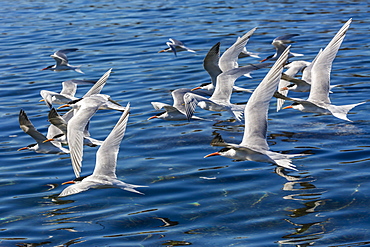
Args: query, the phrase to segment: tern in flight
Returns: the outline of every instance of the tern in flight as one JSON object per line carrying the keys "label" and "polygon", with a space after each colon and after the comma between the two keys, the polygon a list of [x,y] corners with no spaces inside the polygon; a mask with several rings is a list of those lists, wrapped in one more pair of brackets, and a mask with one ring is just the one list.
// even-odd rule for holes
{"label": "tern in flight", "polygon": [[245,125],[243,138],[240,144],[225,143],[219,134],[213,139],[211,145],[216,146],[223,146],[222,150],[206,155],[205,157],[215,156],[219,155],[239,161],[250,160],[250,161],[265,162],[270,163],[293,170],[297,170],[290,159],[297,156],[301,156],[304,154],[287,154],[277,153],[269,150],[269,147],[266,139],[267,135],[267,121],[269,105],[275,91],[280,80],[283,69],[288,57],[289,52],[289,48],[288,46],[269,71],[268,73],[252,94],[245,107]]}
{"label": "tern in flight", "polygon": [[90,189],[91,188],[119,188],[128,191],[140,194],[144,194],[134,189],[140,187],[146,187],[148,186],[135,185],[126,183],[117,179],[116,172],[117,160],[120,144],[124,136],[129,115],[129,103],[125,109],[120,118],[111,132],[99,148],[96,154],[96,161],[95,168],[92,175],[80,177],[68,182],[62,184],[72,184],[63,190],[59,195],[59,197],[63,197],[79,193]]}
{"label": "tern in flight", "polygon": [[[287,48],[288,44],[290,44],[294,42],[295,41],[290,40],[292,37],[299,36],[299,34],[290,34],[286,35],[280,36],[273,40],[272,45],[275,47],[276,51],[275,53],[269,56],[262,60],[260,61],[263,62],[268,60],[271,61],[276,61],[285,49]],[[302,54],[294,53],[290,52],[289,54],[289,58],[294,57],[301,56],[305,56]]]}
{"label": "tern in flight", "polygon": [[158,53],[167,52],[173,52],[175,56],[177,56],[177,52],[183,51],[187,51],[195,53],[195,51],[191,49],[190,49],[183,44],[184,43],[180,41],[172,38],[168,39],[172,42],[166,42],[168,48],[165,49],[158,52]]}
{"label": "tern in flight", "polygon": [[83,73],[80,68],[82,66],[73,66],[68,63],[68,59],[66,54],[72,52],[79,50],[75,48],[73,49],[69,49],[59,50],[54,53],[55,54],[50,55],[56,62],[56,64],[55,65],[51,65],[42,69],[43,70],[62,71],[69,70],[73,70],[79,73]]}
{"label": "tern in flight", "polygon": [[[19,120],[20,128],[26,133],[32,137],[36,142],[25,147],[18,149],[18,151],[22,150],[26,150],[26,149],[35,151],[37,153],[42,153],[61,154],[65,154],[69,153],[69,150],[63,147],[62,146],[60,142],[56,141],[48,142],[43,142],[49,139],[37,130],[29,119],[25,111],[24,110],[20,110],[19,116]],[[51,131],[51,128],[49,128],[48,135],[48,137],[56,134],[55,132]]]}
{"label": "tern in flight", "polygon": [[333,61],[342,43],[346,33],[351,23],[352,19],[349,19],[342,27],[325,48],[324,50],[320,52],[312,67],[311,74],[311,88],[309,96],[307,100],[295,98],[283,97],[285,99],[295,101],[292,105],[282,108],[283,109],[291,108],[299,110],[303,112],[307,112],[323,114],[331,114],[340,119],[350,121],[347,117],[347,114],[353,107],[366,103],[364,102],[354,104],[337,106],[332,104],[329,97],[330,87],[330,75]]}

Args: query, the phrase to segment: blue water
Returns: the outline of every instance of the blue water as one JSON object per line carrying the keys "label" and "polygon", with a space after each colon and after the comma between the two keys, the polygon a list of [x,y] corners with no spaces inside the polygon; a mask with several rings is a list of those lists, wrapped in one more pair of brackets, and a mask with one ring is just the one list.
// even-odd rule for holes
{"label": "blue water", "polygon": [[[270,164],[247,161],[235,162],[223,157],[202,158],[220,148],[210,146],[214,131],[221,134],[226,141],[238,143],[242,140],[243,126],[229,120],[229,115],[198,110],[197,116],[217,118],[224,121],[216,124],[208,121],[183,121],[173,122],[147,118],[158,113],[151,106],[150,101],[172,103],[170,91],[181,87],[192,88],[210,80],[202,65],[202,60],[209,49],[220,40],[222,51],[233,43],[237,37],[257,26],[257,30],[248,43],[248,49],[265,57],[274,52],[271,42],[275,37],[285,34],[301,34],[294,39],[292,51],[306,54],[302,59],[311,61],[320,48],[324,48],[344,22],[354,19],[333,65],[331,84],[341,84],[330,96],[334,104],[350,104],[368,100],[370,94],[369,77],[370,37],[369,4],[364,1],[250,1],[246,3],[238,1],[72,1],[20,1],[1,1],[0,84],[1,147],[0,192],[0,246],[246,246],[370,246],[369,196],[370,154],[369,102],[354,108],[348,116],[354,122],[348,122],[329,116],[318,116],[289,109],[276,112],[276,101],[272,100],[269,115],[268,142],[273,151],[311,154],[293,161],[299,171],[283,171]],[[110,68],[114,70],[102,92],[124,105],[129,101],[132,107],[127,129],[120,150],[117,169],[118,178],[128,183],[150,186],[141,189],[145,196],[117,189],[96,189],[60,199],[55,197],[66,187],[60,184],[74,178],[69,155],[52,155],[16,150],[34,141],[19,128],[18,115],[23,108],[40,132],[46,133],[48,108],[40,99],[39,90],[60,91],[62,81],[72,79],[97,79]],[[100,111],[92,119],[90,130],[93,137],[103,139],[108,135],[120,116],[120,112]],[[40,70],[55,62],[49,55],[58,49],[79,48],[77,52],[68,54],[71,65],[82,65],[83,75],[72,71],[57,72]],[[180,39],[197,53],[182,52],[176,57],[170,53],[156,53],[165,48],[168,38]],[[89,175],[94,168],[96,148],[85,147],[82,175]],[[269,69],[262,69],[253,73],[253,78],[239,78],[236,85],[254,89]],[[246,102],[251,94],[237,93],[232,96],[232,102]],[[256,58],[242,58],[240,65],[258,62]],[[76,95],[81,96],[88,90],[89,86],[81,85]],[[300,98],[306,95],[291,94]]]}

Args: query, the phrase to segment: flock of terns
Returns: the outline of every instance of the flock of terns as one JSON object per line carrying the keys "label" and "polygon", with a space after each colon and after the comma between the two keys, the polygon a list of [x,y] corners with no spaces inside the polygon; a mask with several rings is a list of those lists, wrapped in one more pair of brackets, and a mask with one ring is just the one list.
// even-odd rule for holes
{"label": "flock of terns", "polygon": [[[221,136],[217,133],[210,145],[223,147],[219,151],[209,154],[203,157],[222,156],[240,161],[245,160],[270,163],[297,171],[291,159],[306,154],[284,154],[270,151],[267,141],[267,121],[270,102],[274,96],[278,99],[277,110],[291,108],[306,112],[332,115],[343,120],[350,121],[346,115],[352,108],[365,102],[339,106],[331,104],[329,94],[331,89],[330,80],[331,67],[352,20],[350,18],[336,34],[325,48],[320,50],[313,61],[309,62],[301,60],[289,62],[288,58],[303,56],[299,54],[290,52],[290,39],[295,35],[287,35],[276,38],[272,43],[276,48],[276,53],[261,61],[265,63],[252,64],[245,66],[238,66],[238,59],[247,56],[258,57],[257,54],[247,51],[246,44],[256,29],[254,28],[241,37],[220,56],[220,43],[215,44],[209,51],[204,59],[203,66],[210,76],[212,82],[204,84],[192,89],[179,88],[172,92],[173,100],[173,105],[157,102],[151,102],[156,110],[163,109],[166,110],[148,119],[157,118],[167,120],[211,120],[198,117],[194,115],[197,107],[211,111],[226,111],[237,121],[244,122],[244,134],[241,143],[237,144],[225,142]],[[63,89],[60,93],[44,90],[40,92],[43,100],[50,109],[48,119],[51,124],[46,137],[37,131],[22,109],[19,114],[19,121],[21,129],[35,139],[36,143],[20,149],[28,149],[40,153],[69,154],[76,179],[62,184],[73,183],[60,193],[59,197],[67,196],[98,187],[116,187],[129,191],[141,194],[136,188],[145,186],[124,183],[116,178],[116,167],[119,148],[125,132],[130,110],[130,104],[123,106],[111,99],[109,95],[100,93],[113,69],[109,69],[98,81],[82,80],[70,80],[62,83]],[[112,131],[104,141],[97,140],[91,137],[88,130],[90,120],[99,109],[117,110],[123,113]],[[271,66],[269,71],[257,87],[253,90],[238,87],[233,84],[241,76],[249,76],[255,70]],[[92,175],[80,177],[84,145],[95,146],[100,146],[96,154],[96,164]],[[69,64],[66,54],[78,49],[57,50],[52,56],[57,63],[42,69],[55,71],[72,70],[83,74],[79,66],[73,66]],[[173,52],[177,57],[177,52],[182,51],[195,52],[184,45],[181,41],[171,39],[167,42],[168,48],[158,52]],[[246,104],[234,104],[230,102],[231,96],[234,91],[242,91],[252,93]],[[92,84],[90,89],[82,98],[76,98],[75,93],[79,84]],[[308,99],[293,98],[288,97],[288,91],[309,92]],[[54,104],[60,104],[59,108],[70,107],[70,110],[62,115],[54,108]],[[286,100],[294,102],[289,106],[282,107]],[[302,78],[296,77],[301,72]],[[68,145],[69,150],[63,146]]]}

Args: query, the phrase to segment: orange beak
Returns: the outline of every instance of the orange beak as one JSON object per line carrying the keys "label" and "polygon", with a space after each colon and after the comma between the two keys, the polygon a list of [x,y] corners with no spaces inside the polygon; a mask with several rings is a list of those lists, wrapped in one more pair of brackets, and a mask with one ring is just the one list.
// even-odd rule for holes
{"label": "orange beak", "polygon": [[57,109],[63,108],[66,107],[70,107],[70,105],[68,104],[64,104],[66,105],[59,106]]}
{"label": "orange beak", "polygon": [[28,147],[24,147],[19,149],[16,151],[24,150],[28,149]]}
{"label": "orange beak", "polygon": [[281,109],[285,109],[294,108],[292,106],[287,106]]}
{"label": "orange beak", "polygon": [[153,116],[151,117],[150,117],[146,120],[152,120],[150,119],[159,118],[157,116]]}
{"label": "orange beak", "polygon": [[62,183],[62,185],[69,184],[74,184],[76,182],[72,180],[73,181],[69,181]]}
{"label": "orange beak", "polygon": [[192,91],[197,90],[202,88],[200,87],[196,87],[190,90]]}
{"label": "orange beak", "polygon": [[48,139],[42,142],[44,143],[52,141],[54,141],[54,139],[52,138],[50,139]]}
{"label": "orange beak", "polygon": [[288,87],[284,87],[279,90],[288,90]]}
{"label": "orange beak", "polygon": [[42,99],[40,100],[38,101],[41,102],[42,102],[46,100]]}
{"label": "orange beak", "polygon": [[161,53],[166,51],[164,50],[160,50],[162,51],[158,51],[158,53]]}
{"label": "orange beak", "polygon": [[221,154],[219,152],[216,152],[209,154],[203,157],[206,158],[212,156],[216,156]]}

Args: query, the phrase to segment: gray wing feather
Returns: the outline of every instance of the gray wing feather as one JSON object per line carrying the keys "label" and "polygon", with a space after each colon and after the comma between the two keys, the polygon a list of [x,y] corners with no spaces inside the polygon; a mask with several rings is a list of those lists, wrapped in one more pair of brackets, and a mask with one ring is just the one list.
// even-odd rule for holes
{"label": "gray wing feather", "polygon": [[[100,105],[94,104],[93,102],[93,106],[82,106],[73,117],[69,120],[67,127],[67,139],[69,144],[71,160],[73,169],[76,177],[79,177],[81,171],[83,152],[83,146],[84,132],[87,125],[91,118],[98,110]],[[89,105],[89,103],[85,104]]]}
{"label": "gray wing feather", "polygon": [[248,101],[246,106],[244,115],[245,119],[245,129],[243,139],[240,145],[244,146],[261,148],[265,150],[269,149],[266,139],[267,131],[267,118],[269,106],[270,101],[275,91],[280,80],[283,69],[288,57],[290,47],[288,47],[282,54],[278,59],[265,77],[259,85],[255,90],[252,95]]}
{"label": "gray wing feather", "polygon": [[188,119],[189,120],[190,120],[194,113],[199,101],[208,101],[210,100],[202,96],[194,94],[195,93],[187,93],[184,95],[185,109],[185,113]]}
{"label": "gray wing feather", "polygon": [[238,63],[237,62],[239,54],[242,52],[245,46],[249,39],[255,31],[258,28],[253,28],[236,41],[232,46],[223,53],[219,60],[219,68],[224,72],[229,71],[227,70],[233,69],[238,67]]}
{"label": "gray wing feather", "polygon": [[210,100],[215,100],[222,101],[230,105],[230,101],[235,81],[240,77],[245,74],[247,74],[255,70],[269,66],[272,63],[260,64],[262,63],[258,64],[253,64],[245,66],[232,69],[222,73],[217,77],[217,81],[216,86],[214,92],[211,97]]}
{"label": "gray wing feather", "polygon": [[215,87],[216,83],[216,79],[218,75],[222,73],[222,71],[219,67],[220,51],[220,42],[218,42],[209,50],[203,61],[203,66],[204,68],[210,76],[211,78],[212,83]]}
{"label": "gray wing feather", "polygon": [[24,110],[20,110],[19,116],[19,120],[20,128],[26,133],[32,137],[37,143],[41,143],[46,140],[47,140],[47,138],[37,130],[29,119],[27,115]]}
{"label": "gray wing feather", "polygon": [[112,68],[111,68],[94,84],[91,88],[83,97],[87,97],[92,95],[95,94],[99,94],[106,83],[106,82],[110,75],[112,70]]}
{"label": "gray wing feather", "polygon": [[[59,114],[55,108],[52,108],[49,112],[48,116],[48,120],[51,124],[56,126],[58,128],[65,134],[67,134],[67,123],[66,119],[65,119],[61,116]],[[73,110],[70,110],[70,111],[65,114],[73,114]]]}
{"label": "gray wing feather", "polygon": [[312,80],[311,85],[311,89],[308,101],[318,101],[326,103],[330,103],[329,95],[330,87],[330,75],[332,64],[341,45],[352,19],[349,19],[342,27],[325,48],[319,55],[314,63],[311,73]]}
{"label": "gray wing feather", "polygon": [[125,110],[111,132],[100,147],[97,152],[96,157],[96,165],[94,170],[93,175],[104,175],[116,178],[116,168],[117,158],[121,141],[122,141],[126,128],[129,116],[130,104],[128,103]]}

